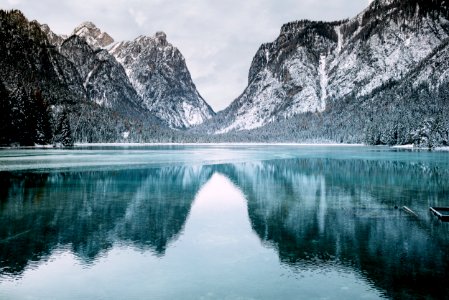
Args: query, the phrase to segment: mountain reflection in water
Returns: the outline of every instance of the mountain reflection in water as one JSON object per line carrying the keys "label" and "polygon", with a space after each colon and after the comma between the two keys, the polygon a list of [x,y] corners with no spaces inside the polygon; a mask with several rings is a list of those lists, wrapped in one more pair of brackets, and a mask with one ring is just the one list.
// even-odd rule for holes
{"label": "mountain reflection in water", "polygon": [[[374,295],[395,298],[445,298],[449,289],[448,281],[449,275],[449,227],[429,216],[428,206],[449,206],[449,168],[428,162],[414,163],[391,161],[308,158],[217,165],[181,166],[134,170],[31,173],[1,172],[0,211],[0,286],[11,278],[19,280],[29,270],[36,269],[59,251],[69,249],[86,268],[92,267],[117,247],[128,247],[144,253],[149,251],[160,260],[168,259],[171,244],[174,252],[197,251],[197,264],[219,264],[224,271],[226,262],[242,259],[241,255],[252,255],[242,247],[250,244],[252,251],[257,251],[257,240],[261,241],[265,249],[275,249],[280,261],[276,263],[286,267],[299,277],[307,276],[309,270],[330,270],[336,267],[358,274],[375,291]],[[216,184],[210,189],[222,196],[222,200],[208,203],[208,198],[196,199],[213,178],[226,184]],[[234,203],[226,201],[228,194],[230,199],[245,199],[241,204],[237,201],[232,214],[215,209]],[[411,216],[398,208],[405,205],[414,209],[419,217]],[[213,278],[208,269],[197,268],[197,272]],[[221,248],[221,243],[229,245],[234,238],[233,248]],[[268,262],[260,261],[255,271]],[[232,249],[233,255],[227,254],[226,249]],[[207,240],[207,247],[199,248]],[[232,276],[232,267],[226,279]],[[208,210],[198,213],[205,206]],[[248,282],[258,278],[247,278]]]}

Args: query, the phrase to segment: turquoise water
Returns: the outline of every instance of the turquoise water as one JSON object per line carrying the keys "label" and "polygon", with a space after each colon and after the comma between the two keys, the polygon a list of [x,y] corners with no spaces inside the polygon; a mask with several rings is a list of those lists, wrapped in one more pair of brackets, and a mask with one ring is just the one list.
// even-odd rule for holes
{"label": "turquoise water", "polygon": [[[0,150],[0,299],[374,299],[385,298],[408,299],[418,298],[445,299],[449,290],[449,225],[435,219],[428,211],[429,206],[449,206],[449,152],[416,152],[386,148],[301,146],[222,146],[95,147],[66,150]],[[403,206],[410,207],[417,215],[405,213]]]}

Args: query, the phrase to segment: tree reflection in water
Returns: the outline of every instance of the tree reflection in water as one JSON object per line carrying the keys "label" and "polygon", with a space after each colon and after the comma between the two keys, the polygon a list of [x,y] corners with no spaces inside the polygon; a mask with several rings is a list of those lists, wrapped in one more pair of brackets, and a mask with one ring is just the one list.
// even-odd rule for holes
{"label": "tree reflection in water", "polygon": [[[151,251],[162,259],[168,247],[181,235],[196,195],[216,172],[226,177],[245,194],[251,227],[265,245],[276,249],[282,263],[299,272],[308,268],[322,268],[338,264],[356,270],[390,298],[414,298],[419,297],[446,298],[449,258],[446,250],[449,245],[448,226],[433,219],[427,211],[430,205],[449,205],[449,172],[447,168],[428,163],[415,163],[369,160],[341,160],[326,158],[310,158],[205,166],[176,166],[151,169],[37,173],[2,173],[0,197],[0,265],[2,275],[18,276],[33,262],[45,261],[56,249],[67,247],[87,265],[92,264],[116,245],[127,245],[143,251]],[[419,214],[417,218],[397,209],[405,205],[412,208]]]}

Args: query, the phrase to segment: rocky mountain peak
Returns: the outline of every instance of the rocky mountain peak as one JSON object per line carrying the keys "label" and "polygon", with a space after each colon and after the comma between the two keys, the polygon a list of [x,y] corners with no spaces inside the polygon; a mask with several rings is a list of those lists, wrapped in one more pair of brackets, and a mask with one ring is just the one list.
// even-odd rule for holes
{"label": "rocky mountain peak", "polygon": [[167,37],[165,33],[161,31],[157,32],[156,31],[155,37],[156,41],[162,45],[167,45]]}
{"label": "rocky mountain peak", "polygon": [[113,43],[114,39],[107,33],[100,30],[94,23],[90,22],[84,22],[77,26],[74,30],[72,34],[79,36],[84,38],[88,44],[94,48],[100,48],[105,47]]}
{"label": "rocky mountain peak", "polygon": [[373,0],[372,2],[371,0],[370,6],[387,6],[394,3],[395,2],[400,2],[397,0]]}
{"label": "rocky mountain peak", "polygon": [[66,36],[62,36],[57,34],[53,32],[47,24],[43,24],[41,25],[40,26],[40,30],[41,29],[43,33],[45,33],[50,44],[60,47],[66,38]]}

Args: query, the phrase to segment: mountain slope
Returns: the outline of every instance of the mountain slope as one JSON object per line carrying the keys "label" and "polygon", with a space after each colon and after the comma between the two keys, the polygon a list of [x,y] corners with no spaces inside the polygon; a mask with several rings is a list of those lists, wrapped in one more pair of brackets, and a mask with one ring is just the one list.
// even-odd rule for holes
{"label": "mountain slope", "polygon": [[[100,61],[108,61],[112,68],[108,72],[120,80],[112,80],[117,83],[116,87],[124,86],[127,91],[127,96],[132,102],[137,103],[145,109],[150,111],[173,128],[185,128],[200,124],[214,115],[213,111],[198,93],[193,83],[183,57],[179,50],[167,42],[165,34],[160,32],[153,37],[140,37],[130,42],[122,42],[113,44],[114,40],[110,35],[102,31],[91,22],[84,22],[74,29],[73,35],[83,39],[93,50],[89,52],[101,53]],[[102,102],[111,97],[101,92],[97,94],[97,101]],[[82,68],[86,68],[83,61],[86,54],[85,50],[78,59],[82,64],[75,64]],[[115,59],[126,69],[125,77],[121,70],[116,66]],[[130,98],[130,85],[137,93]],[[106,46],[111,54],[106,54],[105,52]],[[114,93],[122,98],[122,93]]]}
{"label": "mountain slope", "polygon": [[96,102],[98,105],[111,108],[126,115],[133,116],[140,114],[144,118],[154,118],[151,113],[141,106],[142,101],[133,88],[122,66],[105,50],[98,48],[94,49],[82,38],[75,34],[64,41],[60,48],[60,52],[72,62],[76,67],[83,82],[83,86],[90,100]]}
{"label": "mountain slope", "polygon": [[447,1],[425,0],[375,0],[368,8],[353,19],[337,22],[321,22],[301,21],[289,23],[283,26],[279,37],[272,43],[262,45],[253,60],[249,74],[249,83],[242,95],[238,98],[225,110],[218,115],[215,122],[209,122],[210,132],[223,133],[235,130],[255,129],[270,123],[306,113],[325,113],[346,99],[352,97],[361,99],[392,81],[401,81],[421,63],[449,37],[449,18]]}
{"label": "mountain slope", "polygon": [[[75,36],[58,45],[62,38],[53,34],[49,28],[34,21],[30,23],[20,11],[0,11],[0,63],[0,145],[18,144],[25,145],[59,143],[70,145],[75,141],[80,142],[152,141],[171,140],[173,133],[146,109],[141,106],[141,101],[129,82],[123,69],[108,52],[100,49],[94,50],[82,39]],[[108,102],[100,105],[94,101],[99,99],[106,92]]]}
{"label": "mountain slope", "polygon": [[429,148],[449,145],[449,38],[444,42],[399,80],[391,80],[364,96],[358,96],[354,93],[328,104],[326,110],[321,113],[304,113],[249,131],[240,131],[216,137],[231,141],[314,142],[336,142],[392,145],[411,144]]}
{"label": "mountain slope", "polygon": [[337,36],[333,29],[338,23],[329,23],[302,21],[301,22],[284,25],[278,38],[275,42],[262,45],[253,60],[249,74],[249,85],[242,95],[233,102],[223,113],[228,121],[219,132],[226,132],[231,130],[252,129],[265,125],[266,123],[289,117],[299,113],[310,111],[322,111],[325,107],[327,77],[324,73],[326,67],[325,54],[335,50],[337,46]]}
{"label": "mountain slope", "polygon": [[165,33],[159,32],[153,37],[142,36],[132,41],[118,43],[111,47],[110,52],[124,67],[129,78],[138,95],[143,99],[144,106],[161,119],[165,121],[173,128],[186,128],[200,124],[214,115],[213,111],[200,95],[193,83],[183,57],[179,50],[167,42]]}
{"label": "mountain slope", "polygon": [[34,143],[51,143],[53,133],[51,128],[52,118],[51,106],[55,107],[65,103],[72,105],[87,100],[87,96],[83,88],[81,79],[73,64],[57,51],[48,41],[37,22],[29,22],[20,11],[13,11],[7,12],[0,10],[0,54],[0,83],[1,105],[0,118],[4,122],[0,128],[0,144],[18,143],[24,145],[34,145]]}

